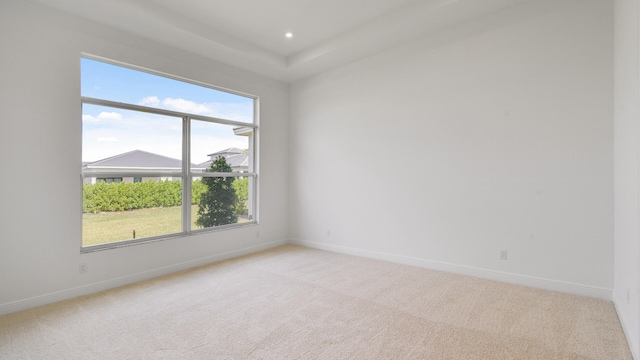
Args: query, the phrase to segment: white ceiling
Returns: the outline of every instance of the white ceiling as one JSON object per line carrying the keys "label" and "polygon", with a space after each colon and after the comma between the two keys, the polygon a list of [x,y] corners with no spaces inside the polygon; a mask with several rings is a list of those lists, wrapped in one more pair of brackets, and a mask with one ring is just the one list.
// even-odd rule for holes
{"label": "white ceiling", "polygon": [[[350,62],[474,18],[496,12],[521,2],[534,0],[232,0],[32,0],[38,3],[105,24],[187,51],[287,82],[292,82]],[[295,36],[289,40],[283,35],[290,30]]]}

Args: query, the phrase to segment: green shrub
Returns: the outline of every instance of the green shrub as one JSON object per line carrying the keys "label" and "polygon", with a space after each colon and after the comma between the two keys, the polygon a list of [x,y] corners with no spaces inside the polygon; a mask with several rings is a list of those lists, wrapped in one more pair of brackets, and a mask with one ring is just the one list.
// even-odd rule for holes
{"label": "green shrub", "polygon": [[182,186],[181,181],[158,181],[148,180],[148,181],[137,183],[122,182],[118,183],[111,183],[99,182],[95,184],[87,184],[83,185],[83,212],[92,212],[90,213],[122,211],[145,208],[162,207],[169,207],[181,205],[182,193]]}
{"label": "green shrub", "polygon": [[238,178],[232,183],[232,185],[236,192],[236,215],[244,215],[248,213],[248,177]]}
{"label": "green shrub", "polygon": [[199,204],[201,198],[203,193],[207,191],[207,186],[201,181],[203,180],[196,180],[192,182],[192,204]]}
{"label": "green shrub", "polygon": [[[83,184],[83,212],[87,213],[110,212],[147,208],[179,206],[182,202],[182,181],[160,181],[148,180],[140,183],[113,183],[99,182],[95,184]],[[233,186],[238,194],[238,205],[244,204],[243,208],[238,207],[237,214],[245,214],[246,210],[248,178],[234,180]],[[192,184],[192,195],[191,204],[195,205],[199,204],[203,193],[207,192],[207,186],[200,180],[194,180]]]}

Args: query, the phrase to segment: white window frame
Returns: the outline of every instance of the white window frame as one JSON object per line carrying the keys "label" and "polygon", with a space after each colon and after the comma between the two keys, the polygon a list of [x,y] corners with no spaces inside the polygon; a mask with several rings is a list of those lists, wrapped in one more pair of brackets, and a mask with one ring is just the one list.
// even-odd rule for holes
{"label": "white window frame", "polygon": [[[254,103],[253,123],[242,122],[181,112],[119,102],[89,97],[81,97],[81,105],[88,104],[174,117],[182,119],[182,171],[161,171],[146,172],[138,169],[125,170],[121,169],[115,170],[87,171],[83,169],[81,173],[81,184],[88,177],[102,178],[121,177],[180,177],[182,181],[182,232],[174,233],[143,238],[118,241],[96,245],[84,246],[81,239],[81,252],[84,253],[179,237],[206,232],[249,226],[258,224],[258,198],[257,145],[258,127],[257,123],[258,113],[258,97],[250,97]],[[251,221],[198,229],[191,229],[191,194],[192,182],[194,177],[249,177],[248,196],[248,211]],[[237,173],[233,172],[192,172],[190,167],[191,161],[191,120],[234,126],[234,132],[238,135],[248,136],[249,150],[248,148],[249,157],[248,172]]]}

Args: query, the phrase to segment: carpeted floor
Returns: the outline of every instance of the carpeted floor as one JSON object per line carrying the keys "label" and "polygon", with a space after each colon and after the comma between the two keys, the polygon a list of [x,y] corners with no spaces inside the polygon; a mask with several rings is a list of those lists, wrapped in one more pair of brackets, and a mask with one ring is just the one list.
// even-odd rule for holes
{"label": "carpeted floor", "polygon": [[293,246],[283,247],[100,293],[0,317],[0,359],[459,359],[463,360],[482,359],[632,359],[612,302],[511,285],[391,263]]}

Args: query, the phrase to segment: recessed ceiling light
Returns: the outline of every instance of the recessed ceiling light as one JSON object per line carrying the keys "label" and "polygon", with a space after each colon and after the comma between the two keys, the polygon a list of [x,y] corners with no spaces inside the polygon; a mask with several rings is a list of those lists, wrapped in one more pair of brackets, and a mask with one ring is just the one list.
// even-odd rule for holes
{"label": "recessed ceiling light", "polygon": [[290,38],[294,37],[293,36],[293,33],[291,32],[287,32],[286,34],[285,32],[285,37]]}

